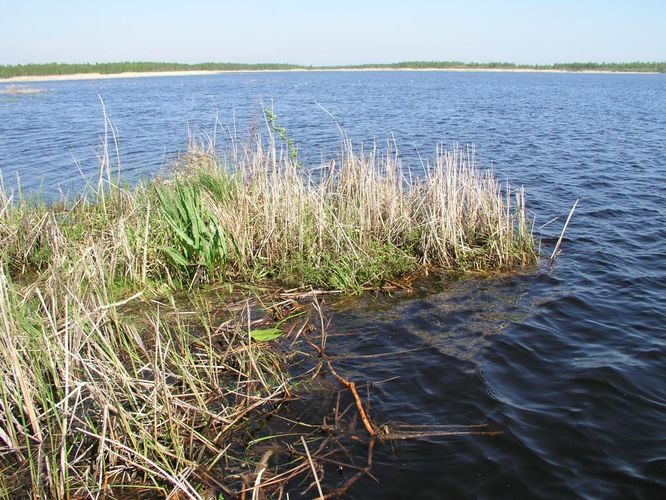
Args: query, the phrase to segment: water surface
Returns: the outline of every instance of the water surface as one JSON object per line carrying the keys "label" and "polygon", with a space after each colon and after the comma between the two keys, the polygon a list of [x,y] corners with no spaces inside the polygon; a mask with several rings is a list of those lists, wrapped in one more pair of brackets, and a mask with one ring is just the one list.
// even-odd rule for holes
{"label": "water surface", "polygon": [[376,447],[373,472],[381,484],[362,479],[348,495],[353,498],[489,498],[506,497],[663,498],[666,493],[666,245],[666,75],[620,75],[413,72],[316,72],[308,73],[273,73],[38,83],[47,93],[0,100],[0,168],[9,186],[17,172],[26,191],[77,190],[97,169],[96,153],[103,127],[99,95],[118,130],[122,169],[129,182],[154,173],[186,146],[188,135],[206,133],[221,145],[229,134],[244,138],[252,128],[264,129],[260,102],[272,107],[308,163],[335,152],[340,142],[336,124],[319,106],[323,106],[357,143],[384,145],[391,134],[410,169],[419,170],[421,158],[431,157],[436,143],[475,143],[482,163],[493,166],[499,178],[524,185],[537,227],[555,217],[561,218],[541,231],[545,248],[551,247],[573,202],[581,199],[555,265],[516,276],[443,282],[391,298],[370,296],[335,307],[332,328],[339,333],[354,332],[329,343],[347,377],[360,382],[394,379],[371,388],[371,413],[377,421],[403,422],[416,425],[487,424],[502,435],[425,438]]}

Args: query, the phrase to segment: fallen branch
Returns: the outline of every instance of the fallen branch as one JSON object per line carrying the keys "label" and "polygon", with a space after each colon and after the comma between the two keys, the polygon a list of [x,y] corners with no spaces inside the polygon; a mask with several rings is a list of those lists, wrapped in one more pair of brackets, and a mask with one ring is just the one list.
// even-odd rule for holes
{"label": "fallen branch", "polygon": [[375,437],[376,433],[364,408],[355,386],[355,383],[346,379],[337,373],[333,367],[331,359],[328,355],[326,355],[322,349],[307,338],[305,338],[306,342],[313,348],[316,350],[320,358],[325,361],[332,375],[337,380],[351,392],[354,398],[357,409],[366,430],[371,437]]}
{"label": "fallen branch", "polygon": [[333,376],[352,393],[360,416],[366,430],[371,437],[375,437],[376,433],[363,407],[362,402],[355,387],[355,383],[348,380],[338,374],[333,367],[330,359],[327,357],[326,361],[330,371]]}

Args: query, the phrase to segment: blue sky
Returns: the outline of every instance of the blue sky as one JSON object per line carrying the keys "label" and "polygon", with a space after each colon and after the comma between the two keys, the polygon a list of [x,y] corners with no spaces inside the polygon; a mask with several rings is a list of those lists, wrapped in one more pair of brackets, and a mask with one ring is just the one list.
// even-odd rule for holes
{"label": "blue sky", "polygon": [[420,60],[504,61],[534,64],[579,61],[599,61],[666,60],[666,0],[500,0],[330,0],[326,2],[298,0],[176,0],[114,0],[102,3],[91,0],[0,0],[0,65],[48,62],[99,62],[137,60],[191,62],[280,62],[313,65]]}

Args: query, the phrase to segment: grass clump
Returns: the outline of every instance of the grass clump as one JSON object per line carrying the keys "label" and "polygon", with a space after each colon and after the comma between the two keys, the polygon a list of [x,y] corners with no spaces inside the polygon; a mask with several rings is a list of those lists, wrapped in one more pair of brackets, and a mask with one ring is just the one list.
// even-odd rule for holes
{"label": "grass clump", "polygon": [[151,282],[182,288],[194,283],[275,280],[285,284],[357,291],[367,287],[376,287],[418,269],[449,271],[504,271],[536,261],[530,222],[527,217],[523,190],[499,185],[492,172],[479,169],[472,149],[438,150],[432,163],[418,176],[406,178],[397,154],[357,153],[348,142],[338,158],[315,169],[307,169],[287,150],[284,155],[271,141],[268,145],[258,142],[253,147],[218,157],[193,146],[169,179],[158,179],[131,189],[105,188],[85,195],[76,203],[51,206],[22,202],[14,203],[9,194],[4,196],[4,220],[0,252],[13,275],[44,271],[55,264],[66,266],[88,259],[106,283],[124,282],[139,288]]}
{"label": "grass clump", "polygon": [[[10,497],[28,490],[33,497],[118,496],[135,487],[197,499],[211,491],[231,496],[244,487],[231,450],[251,440],[243,431],[256,415],[263,415],[289,396],[290,378],[280,355],[256,340],[275,330],[253,323],[249,307],[239,321],[220,321],[200,297],[201,285],[238,282],[253,285],[269,281],[358,292],[368,287],[377,287],[416,270],[506,270],[535,262],[536,256],[522,191],[499,186],[491,173],[479,170],[471,149],[440,150],[419,178],[406,178],[396,154],[356,153],[348,142],[339,157],[317,169],[306,169],[293,154],[259,141],[254,145],[219,157],[193,146],[170,177],[124,190],[110,181],[109,168],[99,168],[108,176],[76,200],[49,205],[26,200],[0,189],[0,347],[5,354],[0,360],[0,490]],[[184,312],[174,298],[183,289],[189,290],[190,306]],[[138,312],[127,312],[138,302]]]}
{"label": "grass clump", "polygon": [[434,161],[418,179],[405,179],[399,158],[394,155],[380,156],[378,152],[356,153],[348,143],[340,157],[319,169],[308,172],[292,158],[258,144],[256,148],[239,155],[217,159],[200,151],[185,160],[181,178],[196,181],[204,170],[208,183],[230,186],[223,197],[207,189],[206,208],[223,229],[229,244],[229,273],[235,277],[268,276],[293,285],[309,285],[353,291],[382,284],[416,269],[480,271],[507,270],[534,262],[536,258],[530,224],[526,216],[523,191],[500,186],[491,172],[479,170],[472,149],[438,150]]}
{"label": "grass clump", "polygon": [[187,184],[177,181],[172,189],[166,189],[164,185],[155,185],[155,191],[158,199],[162,217],[167,224],[170,231],[174,236],[174,246],[166,246],[162,249],[174,267],[183,269],[186,275],[190,274],[187,270],[196,269],[204,269],[210,273],[217,266],[223,267],[227,258],[227,249],[225,235],[217,220],[211,216],[202,204],[198,186],[191,183]]}

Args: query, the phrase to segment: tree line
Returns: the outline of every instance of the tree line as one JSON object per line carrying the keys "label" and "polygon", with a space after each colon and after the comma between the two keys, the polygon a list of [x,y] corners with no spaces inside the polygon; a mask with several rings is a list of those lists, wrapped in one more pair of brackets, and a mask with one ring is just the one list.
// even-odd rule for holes
{"label": "tree line", "polygon": [[482,63],[453,61],[406,61],[397,63],[381,64],[365,64],[345,66],[306,66],[290,64],[270,63],[249,64],[239,63],[198,63],[194,64],[159,62],[127,62],[75,64],[63,63],[0,65],[0,78],[7,78],[23,76],[66,75],[81,73],[92,73],[109,74],[129,72],[151,72],[204,70],[215,71],[246,71],[308,69],[464,69],[516,69],[539,70],[585,71],[647,72],[666,73],[666,62],[658,62],[596,63],[592,62],[560,63],[549,65],[530,65],[501,62]]}
{"label": "tree line", "polygon": [[8,78],[22,76],[69,75],[83,73],[90,73],[111,74],[129,72],[151,72],[204,70],[215,71],[264,70],[278,70],[301,69],[298,65],[272,63],[251,64],[233,63],[200,63],[194,64],[159,62],[115,62],[113,63],[88,63],[80,64],[60,63],[5,65],[0,65],[0,78]]}
{"label": "tree line", "polygon": [[354,69],[379,69],[383,68],[394,69],[515,69],[540,70],[587,71],[645,72],[666,73],[666,62],[646,62],[608,63],[604,62],[598,63],[593,62],[559,63],[548,65],[537,65],[519,64],[507,62],[491,62],[485,63],[453,61],[406,61],[397,63],[381,64],[366,64],[350,66]]}

